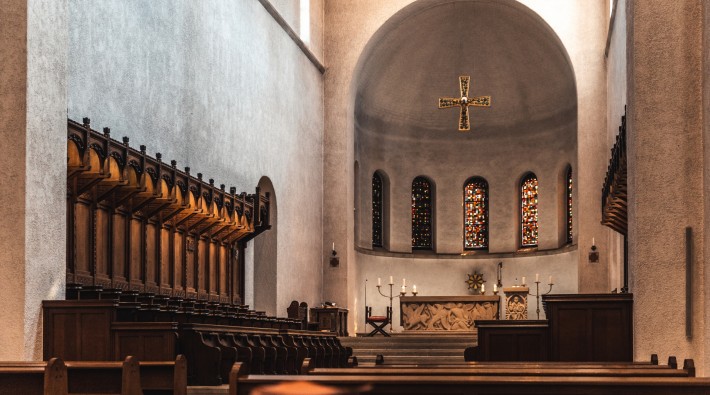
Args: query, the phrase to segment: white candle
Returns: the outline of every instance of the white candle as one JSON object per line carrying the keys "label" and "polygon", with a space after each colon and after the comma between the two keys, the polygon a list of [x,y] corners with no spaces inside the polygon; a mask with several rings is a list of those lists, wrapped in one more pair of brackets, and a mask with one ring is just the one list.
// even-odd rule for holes
{"label": "white candle", "polygon": [[332,250],[335,251],[335,244],[333,241],[332,246]]}
{"label": "white candle", "polygon": [[406,285],[406,280],[404,277],[402,281],[402,286],[405,287]]}
{"label": "white candle", "polygon": [[524,275],[522,278],[522,285],[525,285],[526,283],[526,278]]}
{"label": "white candle", "polygon": [[417,290],[415,283],[413,286],[413,292],[416,292]]}
{"label": "white candle", "polygon": [[481,293],[484,293],[485,291],[485,284],[482,284],[481,287]]}
{"label": "white candle", "polygon": [[592,245],[595,246],[595,238],[593,237],[592,241]]}
{"label": "white candle", "polygon": [[381,286],[381,278],[378,277],[378,286]]}
{"label": "white candle", "polygon": [[394,284],[393,281],[393,276],[390,276],[389,279],[389,285],[393,285]]}
{"label": "white candle", "polygon": [[404,286],[403,285],[401,289],[402,293],[406,293],[406,287]]}
{"label": "white candle", "polygon": [[539,282],[539,273],[536,273],[536,282]]}
{"label": "white candle", "polygon": [[493,292],[497,292],[497,284],[494,284],[493,287]]}
{"label": "white candle", "polygon": [[553,282],[553,277],[551,274],[549,277],[549,284],[552,284]]}

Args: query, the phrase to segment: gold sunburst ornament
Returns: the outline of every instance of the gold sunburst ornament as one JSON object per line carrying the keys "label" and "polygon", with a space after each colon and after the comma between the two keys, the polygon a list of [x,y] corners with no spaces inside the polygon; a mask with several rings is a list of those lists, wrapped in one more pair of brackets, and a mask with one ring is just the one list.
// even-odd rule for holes
{"label": "gold sunburst ornament", "polygon": [[490,107],[491,103],[491,96],[487,96],[469,97],[470,76],[459,76],[460,88],[460,97],[456,98],[448,97],[443,97],[439,98],[438,109],[449,108],[460,106],[460,111],[459,124],[458,131],[470,131],[470,124],[468,110],[468,106],[481,107]]}
{"label": "gold sunburst ornament", "polygon": [[476,290],[480,290],[481,286],[484,282],[482,274],[475,272],[472,274],[467,274],[468,278],[465,282],[468,284],[468,289],[471,290],[471,289]]}

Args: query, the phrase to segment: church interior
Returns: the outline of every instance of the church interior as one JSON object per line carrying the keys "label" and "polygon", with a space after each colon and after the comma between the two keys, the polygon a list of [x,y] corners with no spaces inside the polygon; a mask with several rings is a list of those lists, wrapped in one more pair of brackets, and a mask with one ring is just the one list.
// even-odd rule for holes
{"label": "church interior", "polygon": [[98,0],[1,0],[0,13],[0,131],[5,149],[0,158],[3,214],[0,218],[0,305],[4,313],[0,333],[0,394],[119,393],[123,394],[410,393],[472,393],[710,394],[710,294],[705,292],[705,252],[710,250],[703,231],[710,219],[710,97],[710,9],[710,4],[697,0]]}

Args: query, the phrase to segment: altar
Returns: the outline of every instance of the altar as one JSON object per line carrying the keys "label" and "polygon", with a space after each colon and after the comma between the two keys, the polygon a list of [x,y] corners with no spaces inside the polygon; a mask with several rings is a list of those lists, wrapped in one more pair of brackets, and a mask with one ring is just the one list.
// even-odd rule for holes
{"label": "altar", "polygon": [[499,311],[500,297],[496,295],[469,295],[467,296],[400,296],[400,323],[405,331],[475,331],[474,320],[499,320]]}

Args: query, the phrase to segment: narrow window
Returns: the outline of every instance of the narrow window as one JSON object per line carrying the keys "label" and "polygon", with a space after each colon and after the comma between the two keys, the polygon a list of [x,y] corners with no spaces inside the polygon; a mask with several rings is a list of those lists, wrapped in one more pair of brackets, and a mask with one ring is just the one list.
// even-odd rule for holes
{"label": "narrow window", "polygon": [[475,177],[467,181],[464,188],[464,249],[470,250],[477,249],[486,249],[488,246],[488,184],[483,178]]}
{"label": "narrow window", "polygon": [[521,241],[522,247],[536,247],[538,243],[538,178],[532,173],[530,173],[523,178],[521,185]]}
{"label": "narrow window", "polygon": [[570,165],[567,170],[566,181],[566,208],[567,230],[567,243],[570,244],[573,242],[573,230],[572,193],[573,184],[572,173],[572,169]]}
{"label": "narrow window", "polygon": [[383,181],[381,176],[378,172],[374,172],[372,178],[372,247],[383,247]]}
{"label": "narrow window", "polygon": [[426,250],[432,248],[432,193],[431,184],[425,177],[418,177],[413,180],[412,189],[411,207],[412,213],[412,249]]}

